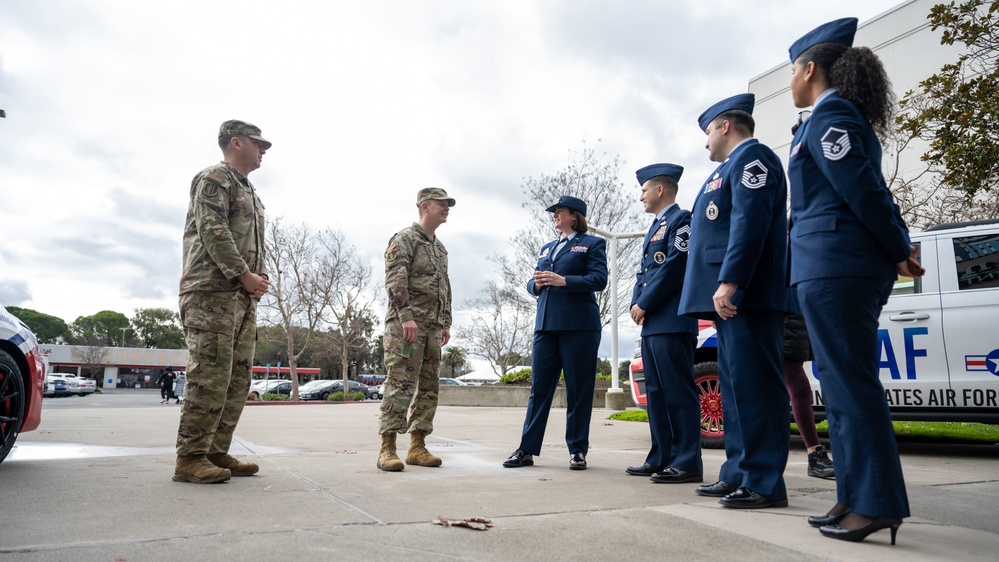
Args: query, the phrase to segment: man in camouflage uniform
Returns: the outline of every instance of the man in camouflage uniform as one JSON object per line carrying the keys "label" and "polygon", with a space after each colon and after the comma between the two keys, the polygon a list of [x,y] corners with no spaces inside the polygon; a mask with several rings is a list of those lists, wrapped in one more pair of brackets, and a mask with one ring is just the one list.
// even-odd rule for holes
{"label": "man in camouflage uniform", "polygon": [[393,235],[385,254],[385,282],[389,300],[384,341],[386,370],[385,395],[381,404],[380,432],[382,439],[377,465],[383,471],[401,471],[405,467],[396,452],[396,437],[398,433],[411,433],[410,446],[406,459],[407,464],[433,467],[442,465],[441,459],[429,453],[425,445],[425,437],[433,431],[433,421],[438,404],[439,376],[441,349],[449,341],[452,316],[450,284],[447,269],[447,251],[435,236],[436,229],[447,220],[450,208],[456,204],[441,188],[426,188],[418,191],[419,222]]}
{"label": "man in camouflage uniform", "polygon": [[251,476],[259,470],[256,464],[239,461],[228,454],[234,431],[247,398],[256,338],[256,303],[270,288],[264,261],[264,208],[246,175],[260,166],[262,157],[272,144],[260,136],[260,129],[245,122],[230,120],[221,125],[218,138],[224,161],[200,171],[193,179],[183,241],[183,271],[180,283],[180,314],[189,351],[186,387],[177,440],[177,460],[173,481],[201,483],[223,482],[234,476]]}

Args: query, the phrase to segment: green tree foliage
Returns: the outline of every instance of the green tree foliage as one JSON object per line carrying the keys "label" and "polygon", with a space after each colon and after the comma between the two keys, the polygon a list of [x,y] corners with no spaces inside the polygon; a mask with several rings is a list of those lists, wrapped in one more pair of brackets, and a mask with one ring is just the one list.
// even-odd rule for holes
{"label": "green tree foliage", "polygon": [[467,364],[467,354],[463,348],[456,346],[447,346],[442,350],[441,364],[442,370],[449,373],[449,377],[454,378],[456,374],[460,375]]}
{"label": "green tree foliage", "polygon": [[29,327],[38,339],[39,343],[48,344],[64,344],[70,341],[72,336],[69,326],[63,319],[27,308],[9,306],[5,308],[17,317]]}
{"label": "green tree foliage", "polygon": [[70,326],[73,338],[72,344],[78,345],[112,347],[121,345],[124,339],[126,344],[130,336],[134,337],[134,332],[128,318],[123,313],[105,310],[90,316],[79,316]]}
{"label": "green tree foliage", "polygon": [[966,48],[956,61],[942,67],[940,71],[921,82],[918,91],[909,91],[900,102],[901,110],[895,125],[912,138],[921,138],[929,142],[929,149],[922,157],[940,176],[941,185],[966,193],[970,200],[980,191],[991,192],[999,181],[999,69],[999,1],[969,0],[964,2],[934,5],[928,17],[933,30],[943,29],[941,43],[945,45],[963,44]]}
{"label": "green tree foliage", "polygon": [[169,349],[182,349],[186,347],[183,331],[180,324],[179,314],[175,311],[163,308],[146,308],[142,309],[135,309],[131,322],[133,326],[138,345],[146,348]]}

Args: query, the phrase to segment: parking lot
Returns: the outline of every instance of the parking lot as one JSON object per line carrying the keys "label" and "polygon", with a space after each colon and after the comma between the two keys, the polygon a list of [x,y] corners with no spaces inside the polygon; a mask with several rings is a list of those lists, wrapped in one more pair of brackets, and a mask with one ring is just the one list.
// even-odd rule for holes
{"label": "parking lot", "polygon": [[[441,406],[428,447],[445,460],[442,468],[407,467],[401,474],[376,470],[378,403],[277,405],[252,404],[245,409],[232,452],[262,465],[259,475],[206,486],[171,482],[174,439],[180,410],[176,404],[161,405],[156,391],[111,390],[90,396],[45,399],[40,429],[21,435],[12,456],[0,466],[0,557],[6,560],[219,560],[329,559],[490,560],[565,558],[584,560],[738,559],[747,560],[985,560],[999,550],[999,446],[937,446],[903,444],[902,458],[913,515],[899,530],[897,547],[890,547],[886,531],[857,544],[825,539],[805,523],[805,516],[825,512],[834,501],[834,482],[806,477],[806,455],[799,441],[793,443],[786,474],[791,507],[748,512],[727,510],[693,493],[694,484],[660,485],[623,473],[626,466],[642,463],[649,442],[646,424],[608,421],[609,410],[594,411],[588,471],[569,471],[563,438],[565,409],[552,409],[543,453],[529,469],[503,469],[500,463],[517,445],[524,413],[522,408]],[[436,517],[487,517],[496,524],[486,532],[432,525]],[[723,451],[704,450],[705,480],[712,481],[723,459]]]}

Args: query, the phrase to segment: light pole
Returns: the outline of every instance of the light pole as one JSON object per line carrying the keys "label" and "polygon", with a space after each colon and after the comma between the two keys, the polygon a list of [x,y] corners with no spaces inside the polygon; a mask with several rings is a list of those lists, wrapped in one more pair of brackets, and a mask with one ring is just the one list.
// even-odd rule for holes
{"label": "light pole", "polygon": [[121,347],[124,348],[125,346],[125,333],[127,329],[128,328],[123,327],[122,330],[122,342]]}

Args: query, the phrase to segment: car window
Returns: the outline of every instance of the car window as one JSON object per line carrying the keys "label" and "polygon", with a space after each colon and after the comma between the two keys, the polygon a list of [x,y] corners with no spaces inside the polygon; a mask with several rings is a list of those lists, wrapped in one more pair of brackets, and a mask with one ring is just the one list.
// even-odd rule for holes
{"label": "car window", "polygon": [[959,291],[999,287],[999,233],[956,238],[953,240]]}
{"label": "car window", "polygon": [[[921,278],[912,278],[899,275],[896,280],[892,289],[891,295],[922,294],[922,282]],[[921,247],[921,242],[915,242],[913,245],[919,250]],[[917,252],[917,259],[922,263],[921,252]]]}

